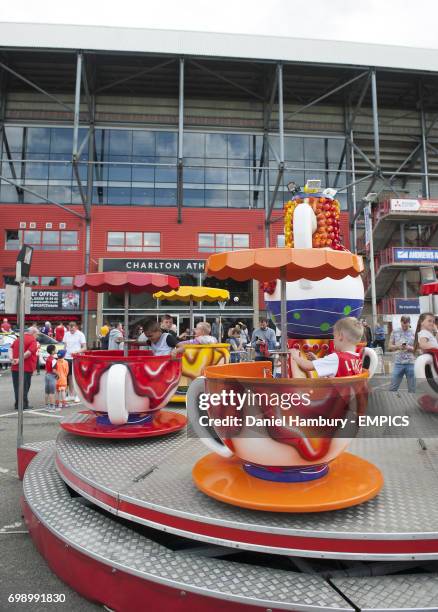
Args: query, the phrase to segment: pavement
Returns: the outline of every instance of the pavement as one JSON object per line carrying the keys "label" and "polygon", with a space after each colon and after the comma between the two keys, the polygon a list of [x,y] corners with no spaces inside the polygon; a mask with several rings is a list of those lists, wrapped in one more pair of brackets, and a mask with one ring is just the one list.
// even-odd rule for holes
{"label": "pavement", "polygon": [[[20,500],[22,493],[22,484],[17,475],[16,452],[17,426],[17,414],[15,410],[10,372],[1,370],[0,375],[0,549],[0,612],[8,610],[35,612],[64,612],[71,611],[80,612],[102,610],[103,606],[94,604],[81,597],[53,574],[50,568],[34,546],[28,532],[21,513]],[[74,413],[83,408],[80,403],[68,407],[60,413],[49,414],[44,411],[44,372],[33,376],[29,397],[29,403],[34,409],[24,413],[24,443],[54,439],[59,431],[59,422],[63,415]],[[21,593],[58,594],[65,594],[65,603],[8,603],[8,595]]]}

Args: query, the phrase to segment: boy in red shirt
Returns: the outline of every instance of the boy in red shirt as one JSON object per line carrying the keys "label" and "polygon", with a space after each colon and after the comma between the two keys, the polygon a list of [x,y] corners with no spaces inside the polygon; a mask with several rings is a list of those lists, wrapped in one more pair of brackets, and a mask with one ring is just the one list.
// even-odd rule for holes
{"label": "boy in red shirt", "polygon": [[360,355],[356,351],[356,347],[363,335],[363,326],[358,319],[351,317],[347,317],[337,321],[333,328],[334,334],[334,350],[331,354],[319,359],[314,359],[309,355],[310,360],[302,358],[298,349],[292,349],[290,352],[292,358],[302,370],[307,371],[315,370],[320,377],[343,377],[356,375],[362,373],[362,360]]}
{"label": "boy in red shirt", "polygon": [[55,402],[56,380],[57,379],[55,367],[56,363],[54,358],[54,354],[56,350],[56,346],[51,344],[47,346],[48,357],[45,365],[46,369],[45,380],[45,408],[49,411],[55,411]]}

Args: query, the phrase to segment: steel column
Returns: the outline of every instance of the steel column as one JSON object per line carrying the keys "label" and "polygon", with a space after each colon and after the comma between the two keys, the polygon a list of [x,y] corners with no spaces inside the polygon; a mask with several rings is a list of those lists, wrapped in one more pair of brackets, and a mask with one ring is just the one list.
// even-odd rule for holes
{"label": "steel column", "polygon": [[375,163],[380,173],[381,162],[380,151],[379,124],[378,114],[377,95],[376,70],[374,68],[371,72],[371,83],[372,105],[373,126],[374,140]]}
{"label": "steel column", "polygon": [[184,133],[184,59],[180,57],[179,68],[179,99],[178,132],[178,150],[177,173],[177,210],[178,208],[177,222],[182,224],[183,189],[184,173],[184,157],[183,159],[184,151],[183,143]]}
{"label": "steel column", "polygon": [[76,80],[75,91],[74,114],[73,139],[73,152],[72,157],[74,163],[77,159],[78,149],[78,138],[80,115],[80,94],[81,90],[82,70],[82,54],[78,52],[77,57]]}
{"label": "steel column", "polygon": [[285,168],[284,157],[285,159],[284,146],[284,116],[283,93],[283,68],[281,64],[278,64],[277,69],[277,81],[278,103],[278,115],[279,137],[279,146],[278,169],[276,182],[265,222],[266,226],[270,226],[272,213],[277,195],[283,176]]}
{"label": "steel column", "polygon": [[422,163],[422,169],[425,175],[422,182],[423,184],[423,194],[426,199],[429,199],[430,195],[428,168],[427,142],[426,129],[426,124],[423,100],[421,82],[420,84],[420,110],[421,132]]}

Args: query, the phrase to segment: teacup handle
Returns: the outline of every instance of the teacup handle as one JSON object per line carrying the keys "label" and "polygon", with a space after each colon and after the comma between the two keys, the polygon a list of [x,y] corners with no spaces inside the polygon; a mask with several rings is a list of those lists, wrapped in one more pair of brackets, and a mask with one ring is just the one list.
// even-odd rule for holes
{"label": "teacup handle", "polygon": [[199,396],[205,392],[205,376],[198,376],[189,386],[186,398],[186,403],[187,411],[191,425],[202,443],[209,449],[224,457],[229,457],[233,456],[233,452],[224,445],[215,439],[208,427],[201,425],[199,421],[200,412],[199,407]]}
{"label": "teacup handle", "polygon": [[126,376],[129,375],[126,366],[122,364],[113,364],[108,371],[106,383],[106,396],[108,416],[111,423],[115,425],[124,425],[128,420],[129,413],[126,407],[125,388],[126,390]]}
{"label": "teacup handle", "polygon": [[372,348],[366,347],[365,347],[363,351],[363,359],[364,361],[367,356],[369,360],[368,372],[369,374],[369,378],[373,377],[377,369],[378,365],[378,358],[376,353]]}

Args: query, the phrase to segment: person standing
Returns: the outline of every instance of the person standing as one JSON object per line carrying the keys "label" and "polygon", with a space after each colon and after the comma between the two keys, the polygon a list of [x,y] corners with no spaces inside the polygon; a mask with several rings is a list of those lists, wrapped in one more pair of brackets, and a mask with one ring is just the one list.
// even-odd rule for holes
{"label": "person standing", "polygon": [[276,349],[276,338],[275,331],[268,326],[268,321],[265,317],[259,319],[259,327],[253,330],[251,341],[251,345],[255,350],[255,361],[260,361],[273,360],[268,355],[267,351],[272,351]]}
{"label": "person standing", "polygon": [[362,323],[364,331],[363,335],[362,340],[366,345],[367,347],[371,347],[372,343],[372,333],[371,329],[366,320],[367,319],[362,319],[361,323]]}
{"label": "person standing", "polygon": [[[35,370],[37,362],[37,343],[36,338],[39,332],[38,328],[34,327],[30,327],[24,334],[24,384],[23,409],[31,409],[28,402],[28,395],[31,385],[32,375]],[[16,338],[11,346],[12,356],[12,365],[11,370],[15,401],[15,409],[18,410],[19,380],[19,338]]]}
{"label": "person standing", "polygon": [[245,346],[250,343],[250,338],[249,331],[245,323],[239,321],[238,325],[240,326],[240,334],[242,346],[243,348],[247,347]]}
{"label": "person standing", "polygon": [[108,350],[123,350],[124,344],[123,340],[124,340],[123,328],[122,324],[120,322],[112,324],[111,329],[108,335]]}
{"label": "person standing", "polygon": [[385,352],[385,328],[380,320],[379,320],[376,325],[374,329],[374,345],[375,347],[379,347],[381,348],[383,353]]}
{"label": "person standing", "polygon": [[57,378],[56,383],[56,410],[58,411],[62,408],[66,408],[66,393],[68,382],[69,366],[65,358],[66,350],[63,349],[58,351],[57,356],[58,358],[56,362],[55,369]]}
{"label": "person standing", "polygon": [[74,387],[73,374],[73,354],[82,352],[86,350],[86,339],[84,334],[79,330],[76,322],[73,321],[69,323],[68,330],[65,334],[63,340],[66,352],[65,357],[69,367],[68,380],[69,396],[66,401],[74,401],[75,403],[79,403],[80,399],[76,394]]}
{"label": "person standing", "polygon": [[414,348],[414,334],[411,329],[409,316],[403,315],[400,320],[400,328],[393,331],[390,338],[388,347],[389,351],[396,352],[390,387],[390,391],[396,392],[399,388],[404,376],[406,376],[409,393],[415,393],[416,382],[414,372],[414,363],[415,359]]}
{"label": "person standing", "polygon": [[67,329],[62,322],[59,322],[55,329],[55,335],[54,333],[55,341],[58,342],[62,342],[65,334],[67,331]]}

